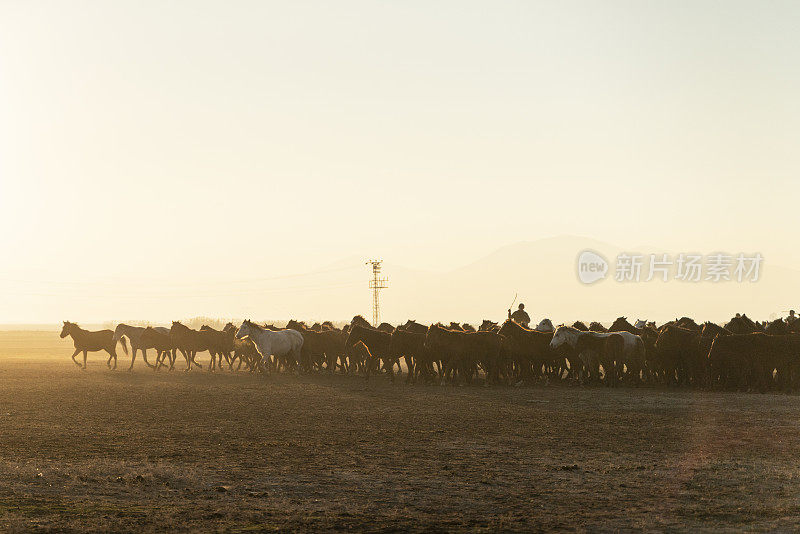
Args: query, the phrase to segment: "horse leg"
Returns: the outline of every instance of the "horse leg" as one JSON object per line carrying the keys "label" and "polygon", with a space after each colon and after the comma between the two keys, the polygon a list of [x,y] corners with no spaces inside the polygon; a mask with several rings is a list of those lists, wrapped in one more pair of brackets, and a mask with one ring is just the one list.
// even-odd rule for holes
{"label": "horse leg", "polygon": [[[294,361],[301,361],[298,359],[302,358],[301,349],[296,348],[292,350],[293,358]],[[298,374],[300,374],[300,371],[298,367]]]}
{"label": "horse leg", "polygon": [[131,363],[128,369],[128,371],[131,371],[134,365],[135,360],[136,356],[137,350],[140,350],[136,347],[133,347],[132,345],[132,358]]}
{"label": "horse leg", "polygon": [[390,359],[386,359],[388,360],[384,360],[384,367],[390,376],[390,380],[393,384],[395,380],[395,376],[393,368],[394,368],[394,361]]}
{"label": "horse leg", "polygon": [[73,354],[72,357],[74,363],[79,367],[82,365],[75,359],[76,357],[81,351],[80,349],[76,349]]}
{"label": "horse leg", "polygon": [[411,356],[405,354],[404,358],[406,363],[407,371],[406,384],[413,382],[414,372],[414,364]]}
{"label": "horse leg", "polygon": [[195,359],[197,352],[198,351],[192,351],[191,357],[191,361],[201,369],[203,369],[203,368],[202,364],[198,363]]}
{"label": "horse leg", "polygon": [[148,367],[155,367],[149,363],[147,359],[147,355],[146,348],[143,348],[142,351],[143,359],[145,363]]}
{"label": "horse leg", "polygon": [[154,372],[158,370],[161,366],[164,355],[163,351],[158,350],[157,348],[157,354],[156,361],[155,365],[152,366]]}
{"label": "horse leg", "polygon": [[83,366],[83,370],[86,370],[87,366],[87,350],[83,350],[83,359],[84,361]]}
{"label": "horse leg", "polygon": [[114,362],[114,364],[112,370],[116,370],[117,366],[117,355],[115,351],[115,348],[113,346],[109,349],[105,349],[109,354],[109,361],[108,359],[109,365],[112,358],[113,358]]}
{"label": "horse leg", "polygon": [[427,364],[428,376],[428,381],[432,384],[437,382],[438,372],[434,366],[435,362],[438,367],[438,362],[429,361]]}

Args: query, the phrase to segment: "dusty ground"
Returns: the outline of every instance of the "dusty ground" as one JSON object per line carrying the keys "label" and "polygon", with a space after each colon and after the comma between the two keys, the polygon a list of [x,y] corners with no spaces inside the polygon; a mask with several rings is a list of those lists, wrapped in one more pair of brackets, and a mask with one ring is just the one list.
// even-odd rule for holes
{"label": "dusty ground", "polygon": [[800,397],[642,389],[611,390],[561,386],[522,388],[404,386],[349,377],[252,376],[243,374],[153,373],[138,362],[135,371],[106,371],[102,356],[91,357],[88,372],[79,371],[69,359],[71,343],[58,340],[56,333],[0,333],[0,530],[56,530],[171,531],[176,529],[230,531],[272,530],[521,531],[553,529],[582,530],[798,530],[800,519]]}

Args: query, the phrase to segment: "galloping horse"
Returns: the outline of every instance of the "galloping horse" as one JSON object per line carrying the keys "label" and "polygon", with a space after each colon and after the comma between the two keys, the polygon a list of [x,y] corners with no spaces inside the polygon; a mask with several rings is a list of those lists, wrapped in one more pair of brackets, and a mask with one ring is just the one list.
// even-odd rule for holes
{"label": "galloping horse", "polygon": [[[132,352],[132,358],[129,371],[133,368],[137,351],[141,350],[144,361],[147,366],[151,368],[156,367],[148,362],[146,349],[151,348],[156,348],[155,346],[147,342],[142,336],[145,330],[145,327],[138,327],[125,324],[119,324],[114,331],[114,340],[120,342],[126,355],[128,354],[127,342],[124,340],[129,338]],[[162,334],[169,335],[169,329],[164,327],[153,327],[153,329]]]}
{"label": "galloping horse", "polygon": [[[195,361],[196,353],[208,350],[206,339],[199,331],[189,328],[177,321],[173,321],[170,331],[170,337],[173,343],[172,355],[170,369],[173,369],[176,356],[175,349],[180,350],[186,360],[187,366],[185,371],[190,371],[192,364],[202,368],[204,367],[200,364]],[[161,359],[156,364],[160,365]]]}
{"label": "galloping horse", "polygon": [[236,333],[235,337],[240,340],[247,336],[254,342],[266,364],[270,356],[274,355],[278,361],[283,360],[285,366],[292,368],[300,361],[304,338],[297,330],[287,329],[279,331],[270,331],[246,319]]}
{"label": "galloping horse", "polygon": [[163,359],[167,359],[172,363],[172,350],[174,348],[169,329],[161,327],[156,328],[148,326],[142,333],[140,337],[140,342],[150,348],[154,348],[157,353],[157,365],[151,366],[156,372],[162,364]]}
{"label": "galloping horse", "polygon": [[85,371],[87,364],[87,352],[91,352],[103,350],[109,353],[109,358],[106,365],[111,368],[111,360],[113,357],[114,363],[113,369],[117,368],[117,355],[115,351],[116,341],[114,337],[114,332],[110,330],[92,331],[85,330],[81,328],[76,324],[68,321],[64,321],[62,330],[60,336],[62,339],[69,335],[73,340],[75,351],[72,356],[74,363],[80,367],[82,365],[74,358],[82,351],[84,363],[82,367]]}
{"label": "galloping horse", "polygon": [[201,335],[206,341],[206,345],[211,357],[209,371],[214,371],[216,366],[217,356],[219,359],[219,370],[222,370],[223,356],[229,365],[229,369],[232,369],[232,362],[231,353],[235,350],[234,343],[234,335],[237,328],[229,322],[222,331],[218,331],[207,325],[203,325],[199,331]]}

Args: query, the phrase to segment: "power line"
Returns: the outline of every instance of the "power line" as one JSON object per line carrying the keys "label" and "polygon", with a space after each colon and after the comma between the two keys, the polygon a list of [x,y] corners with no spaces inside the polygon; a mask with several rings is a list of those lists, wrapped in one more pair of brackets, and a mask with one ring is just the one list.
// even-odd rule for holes
{"label": "power line", "polygon": [[254,283],[306,277],[357,269],[359,265],[351,265],[345,267],[326,269],[303,273],[282,275],[278,276],[257,278],[229,280],[186,282],[169,282],[165,281],[161,282],[141,280],[135,281],[129,281],[121,280],[116,282],[107,280],[103,281],[39,280],[4,278],[0,278],[4,282],[56,285],[91,286],[118,286],[124,283],[130,285],[138,284],[145,285],[162,285],[192,287],[200,285],[220,285]]}
{"label": "power line", "polygon": [[362,282],[351,282],[345,283],[297,286],[263,289],[250,288],[250,289],[231,292],[218,293],[196,293],[186,294],[177,292],[167,293],[148,293],[144,292],[133,294],[115,294],[99,293],[93,294],[84,292],[76,293],[21,292],[5,292],[4,295],[74,298],[85,297],[89,298],[152,299],[193,298],[224,297],[245,295],[264,294],[286,293],[312,291],[320,291],[355,287],[360,286]]}

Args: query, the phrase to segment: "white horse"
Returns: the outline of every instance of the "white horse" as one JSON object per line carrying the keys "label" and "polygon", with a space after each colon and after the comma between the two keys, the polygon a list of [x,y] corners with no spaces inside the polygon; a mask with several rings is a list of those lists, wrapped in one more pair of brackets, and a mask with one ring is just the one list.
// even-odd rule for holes
{"label": "white horse", "polygon": [[[156,368],[147,361],[147,354],[146,350],[154,347],[141,341],[142,335],[145,331],[145,327],[137,327],[121,323],[116,328],[114,332],[114,342],[120,342],[126,355],[128,354],[128,348],[125,340],[126,336],[130,341],[132,353],[132,358],[130,366],[128,370],[132,370],[136,357],[137,350],[141,350],[145,364],[151,368]],[[162,334],[169,335],[169,329],[164,327],[154,327],[155,330]]]}
{"label": "white horse", "polygon": [[623,331],[617,332],[591,332],[593,331],[584,332],[570,326],[559,326],[555,331],[554,335],[550,343],[551,349],[556,349],[566,343],[572,348],[576,347],[578,338],[582,335],[590,335],[596,338],[606,338],[614,334],[618,334],[622,336],[625,342],[624,346],[626,354],[634,355],[640,350],[643,356],[644,346],[641,337],[638,335]]}
{"label": "white horse", "polygon": [[546,319],[542,319],[534,329],[535,330],[541,332],[553,332],[555,329],[553,324],[549,318],[544,318]]}
{"label": "white horse", "polygon": [[645,328],[647,324],[646,320],[637,319],[637,320],[634,325],[635,328],[640,330]]}
{"label": "white horse", "polygon": [[[588,336],[594,339],[605,339],[613,335],[619,335],[624,339],[622,361],[617,364],[625,364],[629,373],[633,375],[638,381],[640,371],[644,370],[645,359],[644,344],[640,336],[625,331],[615,332],[584,332],[570,326],[560,326],[556,329],[549,347],[554,350],[566,345],[573,350],[577,349],[578,341],[582,336]],[[597,354],[580,354],[581,359],[588,366],[597,359]]]}
{"label": "white horse", "polygon": [[270,356],[274,355],[279,361],[283,361],[285,368],[295,368],[300,360],[304,338],[298,331],[291,329],[276,331],[268,330],[246,319],[236,333],[235,338],[242,339],[247,337],[253,341],[261,355],[263,364],[268,364]]}

